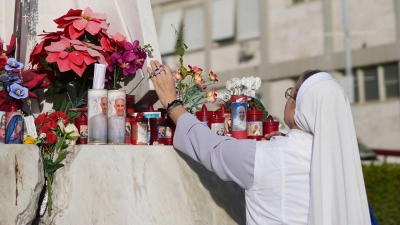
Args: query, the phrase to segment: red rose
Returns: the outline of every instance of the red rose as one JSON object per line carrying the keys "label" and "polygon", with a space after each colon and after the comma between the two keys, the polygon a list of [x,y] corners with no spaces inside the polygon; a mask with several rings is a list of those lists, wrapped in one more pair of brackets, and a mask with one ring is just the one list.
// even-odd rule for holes
{"label": "red rose", "polygon": [[47,117],[47,113],[41,113],[43,114],[39,114],[39,115],[35,120],[35,125],[37,126],[42,125],[45,121]]}
{"label": "red rose", "polygon": [[46,135],[46,142],[49,144],[56,144],[57,140],[58,137],[52,132],[47,132]]}
{"label": "red rose", "polygon": [[45,121],[45,122],[41,128],[40,127],[39,131],[46,133],[52,130],[56,129],[57,125],[58,126],[56,122],[52,121]]}
{"label": "red rose", "polygon": [[63,120],[65,125],[69,123],[69,121],[68,116],[64,113],[59,111],[55,111],[57,112],[53,112],[50,116],[50,119],[55,122],[56,122],[57,124],[58,120],[62,119]]}

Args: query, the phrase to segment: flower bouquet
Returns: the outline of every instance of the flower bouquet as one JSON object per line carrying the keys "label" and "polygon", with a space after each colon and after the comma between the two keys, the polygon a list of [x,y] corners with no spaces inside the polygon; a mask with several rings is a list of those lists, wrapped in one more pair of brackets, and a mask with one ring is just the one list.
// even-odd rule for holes
{"label": "flower bouquet", "polygon": [[240,79],[238,78],[233,78],[227,81],[225,85],[226,87],[226,91],[222,93],[216,93],[216,98],[217,102],[224,103],[226,108],[231,108],[231,96],[236,95],[243,96],[247,96],[249,100],[248,104],[250,109],[254,105],[256,105],[257,109],[264,111],[263,116],[263,121],[267,121],[268,113],[265,108],[261,101],[256,97],[256,91],[260,88],[261,84],[261,79],[258,77],[254,78],[253,76],[250,77],[244,77]]}
{"label": "flower bouquet", "polygon": [[176,86],[178,97],[181,101],[182,100],[185,107],[189,112],[193,113],[201,108],[202,104],[207,103],[215,103],[216,99],[216,89],[212,88],[209,92],[206,92],[208,85],[214,83],[218,81],[216,74],[210,71],[208,79],[209,83],[208,83],[202,78],[203,71],[200,67],[188,65],[187,69],[183,64],[183,57],[187,48],[187,47],[183,40],[178,38],[175,48],[177,49],[179,55],[179,59],[180,67],[176,70],[174,70],[173,75],[176,82]]}
{"label": "flower bouquet", "polygon": [[79,9],[71,9],[64,15],[54,20],[61,30],[54,32],[46,32],[42,35],[42,41],[36,45],[30,55],[30,62],[32,66],[36,70],[47,74],[52,84],[46,94],[55,97],[66,94],[67,99],[63,99],[73,108],[77,107],[83,103],[88,90],[92,84],[95,62],[108,66],[108,72],[105,78],[108,89],[119,89],[119,82],[123,81],[125,77],[136,72],[136,70],[141,69],[148,54],[151,54],[153,50],[150,45],[140,46],[137,40],[132,43],[127,41],[125,36],[117,32],[115,35],[107,34],[108,25],[106,21],[107,14],[93,12],[89,7],[83,10]]}
{"label": "flower bouquet", "polygon": [[7,111],[10,105],[14,103],[18,110],[23,107],[23,99],[29,96],[29,92],[28,88],[24,84],[22,80],[21,73],[21,69],[25,66],[13,58],[12,59],[15,49],[15,39],[12,35],[10,42],[6,49],[3,49],[3,42],[0,38],[0,111]]}
{"label": "flower bouquet", "polygon": [[38,139],[28,136],[24,140],[24,144],[36,144],[39,148],[43,159],[47,189],[45,196],[47,197],[47,208],[50,216],[52,209],[52,184],[55,172],[60,168],[64,166],[63,161],[69,153],[66,149],[71,145],[75,145],[76,140],[80,136],[77,129],[74,124],[70,123],[68,117],[64,112],[54,111],[55,112],[42,113],[35,119],[35,123],[38,134]]}

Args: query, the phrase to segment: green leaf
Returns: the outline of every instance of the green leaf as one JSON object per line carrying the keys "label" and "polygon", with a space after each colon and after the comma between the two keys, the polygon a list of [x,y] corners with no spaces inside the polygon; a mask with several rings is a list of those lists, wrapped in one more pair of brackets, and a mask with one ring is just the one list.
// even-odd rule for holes
{"label": "green leaf", "polygon": [[179,48],[178,53],[181,57],[183,57],[185,53],[185,48]]}
{"label": "green leaf", "polygon": [[40,60],[42,64],[45,68],[45,69],[49,71],[53,71],[53,69],[48,62],[47,62],[45,57],[40,57]]}
{"label": "green leaf", "polygon": [[62,146],[64,141],[63,138],[60,137],[59,136],[56,144],[55,147],[56,152],[58,150],[60,150],[61,146]]}
{"label": "green leaf", "polygon": [[54,174],[55,171],[64,166],[64,164],[58,163],[56,164],[52,164],[54,165],[50,166],[46,169],[47,173],[52,174]]}
{"label": "green leaf", "polygon": [[186,68],[183,66],[182,65],[179,69],[183,78],[185,78],[186,77],[188,73]]}
{"label": "green leaf", "polygon": [[58,156],[55,162],[55,163],[59,163],[63,161],[61,160],[64,160],[69,153],[68,151],[61,151]]}

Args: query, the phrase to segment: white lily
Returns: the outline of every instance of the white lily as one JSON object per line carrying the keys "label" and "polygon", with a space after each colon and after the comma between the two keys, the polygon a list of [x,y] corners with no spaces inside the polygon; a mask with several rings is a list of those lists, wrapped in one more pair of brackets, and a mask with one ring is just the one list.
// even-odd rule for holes
{"label": "white lily", "polygon": [[74,124],[70,123],[65,128],[65,132],[70,134],[68,136],[68,137],[75,140],[80,137],[79,131],[78,130]]}

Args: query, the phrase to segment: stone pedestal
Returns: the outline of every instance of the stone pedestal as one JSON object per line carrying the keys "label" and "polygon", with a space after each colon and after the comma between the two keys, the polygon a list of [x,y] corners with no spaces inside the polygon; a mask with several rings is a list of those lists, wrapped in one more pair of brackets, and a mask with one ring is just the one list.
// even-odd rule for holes
{"label": "stone pedestal", "polygon": [[[65,166],[56,172],[53,185],[53,211],[51,217],[47,213],[40,219],[40,224],[54,224],[58,225],[83,224],[109,225],[130,224],[180,224],[184,225],[193,224],[245,224],[245,210],[244,191],[234,183],[221,181],[217,176],[183,154],[176,151],[170,146],[110,146],[82,145],[68,148],[71,152],[64,162]],[[0,215],[0,224],[15,224],[13,218],[18,214],[14,205],[15,197],[14,152],[17,147],[25,154],[24,158],[18,157],[22,178],[19,188],[18,207],[25,208],[31,206],[28,201],[29,194],[38,196],[44,181],[37,182],[40,176],[34,175],[42,170],[37,148],[24,145],[14,146],[2,145],[0,153],[1,165],[1,172],[7,170],[6,177],[1,179],[0,198]],[[21,190],[28,190],[25,202]],[[38,198],[31,196],[33,204]],[[16,224],[30,224],[17,222]],[[7,185],[7,189],[2,188]]]}
{"label": "stone pedestal", "polygon": [[31,224],[35,218],[40,194],[44,185],[44,176],[42,159],[38,148],[34,145],[0,145],[0,225],[25,224]]}

